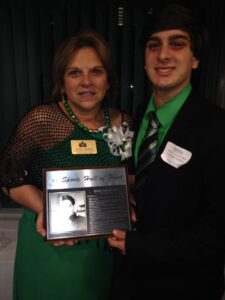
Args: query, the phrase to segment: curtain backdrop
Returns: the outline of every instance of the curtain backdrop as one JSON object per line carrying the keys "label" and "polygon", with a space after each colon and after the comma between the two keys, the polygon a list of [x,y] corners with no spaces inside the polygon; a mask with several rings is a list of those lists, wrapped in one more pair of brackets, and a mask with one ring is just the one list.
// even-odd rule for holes
{"label": "curtain backdrop", "polygon": [[119,84],[119,97],[113,105],[122,109],[134,115],[136,108],[142,100],[149,96],[150,88],[147,82],[144,70],[143,52],[139,44],[139,39],[145,16],[151,13],[155,6],[163,3],[176,2],[186,4],[192,8],[206,24],[210,33],[210,42],[200,68],[196,82],[202,94],[225,109],[225,4],[224,0],[219,1],[209,0],[204,0],[204,6],[201,6],[200,1],[169,1],[151,0],[147,1],[139,0],[134,1],[130,0],[1,0],[0,9],[0,99],[1,103],[0,116],[0,152],[3,149],[10,135],[21,118],[32,106],[50,101],[52,86],[51,75],[52,61],[54,52],[61,42],[65,39],[84,29],[94,29],[100,32],[107,40],[111,49]]}
{"label": "curtain backdrop", "polygon": [[[155,5],[173,1],[148,0],[150,1],[112,0],[25,0],[8,1],[1,0],[0,19],[0,97],[1,101],[0,120],[0,151],[2,150],[9,136],[15,127],[18,121],[32,106],[41,103],[49,102],[52,88],[51,76],[52,60],[55,49],[66,38],[71,36],[84,29],[93,28],[100,32],[108,41],[111,49],[119,83],[119,97],[113,105],[125,110],[133,115],[139,103],[146,97],[148,89],[145,76],[142,50],[138,42],[145,15],[151,12]],[[203,62],[198,81],[201,92],[212,101],[225,108],[225,6],[224,1],[205,0],[204,6],[200,6],[199,1],[187,1],[188,5],[197,12],[206,24],[210,32],[210,45],[207,50],[207,55]],[[175,1],[181,3],[185,3],[185,1]]]}
{"label": "curtain backdrop", "polygon": [[92,28],[100,32],[107,40],[111,49],[116,72],[118,76],[119,88],[119,96],[116,102],[111,104],[133,114],[138,103],[144,98],[146,91],[142,52],[138,44],[138,39],[146,10],[144,4],[141,5],[131,1],[95,0],[43,0],[37,1],[33,0],[5,1],[0,10],[0,31],[1,35],[0,56],[0,81],[1,85],[0,92],[1,105],[0,118],[0,152],[4,146],[9,136],[22,116],[34,105],[51,101],[50,97],[52,89],[51,72],[53,55],[55,50],[63,40],[75,34],[81,30]]}

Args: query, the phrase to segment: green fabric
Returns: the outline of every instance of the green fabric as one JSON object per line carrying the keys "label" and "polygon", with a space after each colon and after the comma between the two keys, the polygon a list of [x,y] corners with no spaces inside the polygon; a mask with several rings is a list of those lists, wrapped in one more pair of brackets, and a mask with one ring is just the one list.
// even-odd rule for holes
{"label": "green fabric", "polygon": [[[190,83],[180,92],[180,93],[170,100],[168,101],[162,106],[158,108],[156,113],[161,125],[158,134],[158,138],[157,149],[160,146],[166,134],[173,122],[177,114],[189,95],[192,89],[192,87]],[[156,110],[154,104],[154,98],[152,95],[151,97],[147,107],[146,111],[143,117],[139,131],[137,137],[135,147],[135,162],[137,163],[138,152],[141,144],[146,134],[149,122],[149,112],[154,111]]]}
{"label": "green fabric", "polygon": [[[114,251],[110,250],[105,239],[98,240],[82,241],[79,245],[55,247],[43,241],[42,237],[37,234],[35,226],[35,214],[26,208],[24,214],[20,222],[19,227],[14,280],[14,300],[89,300],[104,300],[109,299],[110,291],[110,286],[113,269],[113,260],[118,253]],[[39,152],[36,156],[32,164],[32,172],[33,184],[42,187],[41,176],[41,167],[57,167],[88,166],[119,165],[121,159],[110,154],[108,144],[98,134],[97,143],[98,155],[72,155],[70,145],[71,138],[81,140],[94,139],[94,136],[77,127],[69,137],[61,143],[56,145],[47,151]]]}

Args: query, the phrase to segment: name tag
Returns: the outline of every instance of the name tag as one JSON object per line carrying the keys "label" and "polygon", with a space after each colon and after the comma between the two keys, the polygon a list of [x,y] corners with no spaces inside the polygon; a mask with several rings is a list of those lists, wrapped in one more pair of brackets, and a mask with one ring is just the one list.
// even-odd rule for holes
{"label": "name tag", "polygon": [[72,154],[76,155],[89,154],[97,154],[97,148],[96,141],[94,140],[71,140],[71,150]]}
{"label": "name tag", "polygon": [[185,164],[191,159],[192,155],[193,154],[189,151],[185,149],[178,146],[171,142],[167,142],[166,146],[162,154],[161,153],[161,158],[167,163],[172,166],[176,168],[178,168]]}

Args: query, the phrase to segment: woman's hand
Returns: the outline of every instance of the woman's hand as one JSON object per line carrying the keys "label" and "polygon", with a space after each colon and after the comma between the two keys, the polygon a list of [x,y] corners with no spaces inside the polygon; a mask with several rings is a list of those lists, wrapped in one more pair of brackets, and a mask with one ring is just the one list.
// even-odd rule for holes
{"label": "woman's hand", "polygon": [[[43,211],[42,211],[38,213],[36,223],[36,227],[37,231],[42,237],[46,237],[46,231],[44,227],[44,220]],[[73,243],[78,243],[78,241],[75,241],[71,239],[67,239],[65,240],[59,240],[52,243],[55,247],[64,246],[62,245],[72,246],[75,244]]]}
{"label": "woman's hand", "polygon": [[46,231],[44,227],[43,216],[43,211],[40,211],[37,216],[36,223],[36,228],[38,233],[44,237],[46,236]]}

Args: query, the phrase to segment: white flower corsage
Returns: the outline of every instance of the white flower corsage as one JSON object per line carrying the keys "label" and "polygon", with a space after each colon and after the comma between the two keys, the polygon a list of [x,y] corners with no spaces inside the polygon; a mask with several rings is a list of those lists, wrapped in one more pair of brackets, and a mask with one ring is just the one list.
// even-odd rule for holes
{"label": "white flower corsage", "polygon": [[110,152],[115,156],[120,156],[122,161],[132,156],[132,141],[134,136],[134,132],[129,130],[128,124],[124,122],[123,122],[120,127],[113,126],[108,128],[106,132],[103,128],[103,137],[107,142],[110,149]]}

